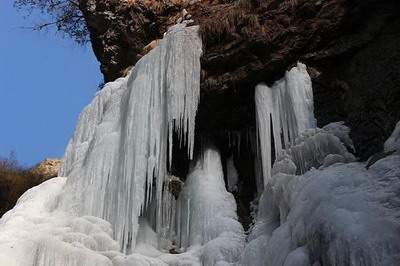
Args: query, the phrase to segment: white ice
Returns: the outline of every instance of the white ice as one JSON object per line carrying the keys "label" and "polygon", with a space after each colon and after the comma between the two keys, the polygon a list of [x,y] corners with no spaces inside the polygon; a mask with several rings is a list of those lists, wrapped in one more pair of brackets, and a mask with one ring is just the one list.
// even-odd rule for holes
{"label": "white ice", "polygon": [[240,265],[339,265],[397,265],[400,254],[400,224],[398,219],[400,214],[400,156],[394,155],[379,161],[367,170],[364,163],[340,163],[320,170],[314,169],[307,172],[303,175],[297,175],[279,173],[274,176],[260,199],[259,211],[256,223],[249,238],[250,241],[243,254]]}
{"label": "white ice", "polygon": [[[312,110],[312,97],[303,97],[298,95],[308,96],[311,88],[304,65],[300,65],[303,70],[302,75],[291,75],[292,71],[287,73],[285,79],[279,81],[271,88],[264,85],[257,86],[255,95],[261,156],[265,188],[259,200],[257,217],[249,235],[247,244],[238,265],[266,266],[313,265],[397,265],[400,257],[400,221],[400,155],[393,155],[380,160],[368,169],[365,163],[354,162],[355,158],[346,148],[354,151],[354,146],[349,136],[350,130],[341,122],[332,123],[321,129],[316,128]],[[398,124],[392,135],[385,144],[385,151],[396,150],[399,131]],[[290,92],[297,93],[297,103],[293,103]],[[271,170],[272,149],[275,153],[274,163]]]}
{"label": "white ice", "polygon": [[236,203],[232,194],[226,191],[221,161],[218,151],[213,148],[206,148],[201,157],[192,168],[185,183],[185,186],[178,200],[180,212],[179,241],[184,248],[199,245],[203,245],[201,259],[203,265],[210,266],[236,262],[239,258],[244,246],[244,232],[242,226],[238,221],[236,210]]}
{"label": "white ice", "polygon": [[[260,149],[262,164],[263,181],[264,187],[271,178],[272,151],[275,151],[275,157],[280,156],[283,149],[287,148],[294,142],[298,135],[308,129],[316,128],[316,121],[314,117],[313,96],[311,79],[307,72],[305,64],[298,63],[297,66],[286,72],[285,77],[277,82],[271,87],[261,84],[256,87],[255,95],[257,130],[259,135]],[[274,143],[274,149],[272,149],[272,143]]]}
{"label": "white ice", "polygon": [[172,133],[175,129],[181,137],[181,143],[187,143],[189,157],[193,156],[194,126],[200,90],[200,66],[201,44],[197,26],[189,27],[180,24],[172,27],[161,41],[159,45],[137,63],[128,77],[107,84],[81,114],[75,133],[67,148],[60,174],[69,177],[60,205],[62,209],[68,211],[73,210],[75,215],[90,215],[103,218],[112,224],[115,239],[120,243],[122,249],[127,252],[134,248],[140,212],[153,200],[156,206],[155,224],[157,233],[162,231],[162,192],[167,170],[167,161],[172,159]]}

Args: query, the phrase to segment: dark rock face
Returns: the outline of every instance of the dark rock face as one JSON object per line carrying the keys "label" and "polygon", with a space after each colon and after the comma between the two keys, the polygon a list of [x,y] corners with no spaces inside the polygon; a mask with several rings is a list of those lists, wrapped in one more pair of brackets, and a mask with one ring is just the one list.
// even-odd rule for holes
{"label": "dark rock face", "polygon": [[343,120],[351,127],[357,151],[365,158],[381,149],[383,141],[387,138],[400,116],[400,76],[398,64],[400,60],[400,3],[396,0],[206,0],[199,1],[177,0],[157,1],[153,0],[81,0],[80,5],[90,30],[93,48],[101,64],[101,70],[107,82],[122,75],[124,69],[134,64],[143,54],[143,48],[152,41],[161,38],[167,27],[175,23],[184,8],[190,13],[195,23],[200,25],[204,48],[202,60],[202,97],[198,115],[197,132],[212,131],[216,132],[238,130],[254,127],[254,86],[260,82],[271,83],[282,76],[285,71],[299,60],[307,64],[314,83],[315,109],[320,126],[332,121]]}
{"label": "dark rock face", "polygon": [[84,15],[90,34],[91,41],[94,52],[101,65],[101,72],[103,73],[105,82],[111,81],[122,76],[124,69],[135,64],[141,57],[143,48],[152,41],[156,39],[161,38],[167,27],[176,21],[169,21],[173,15],[178,14],[182,9],[180,5],[174,5],[172,1],[151,1],[123,0],[80,0],[80,8]]}
{"label": "dark rock face", "polygon": [[[316,114],[320,124],[322,125],[334,120],[345,120],[352,130],[352,137],[358,153],[362,159],[366,159],[371,155],[382,150],[382,144],[390,135],[394,128],[396,122],[400,120],[400,70],[398,66],[400,59],[400,18],[396,14],[400,11],[399,4],[383,0],[381,4],[370,5],[370,9],[365,8],[364,14],[368,17],[363,20],[358,18],[357,29],[353,35],[345,36],[336,41],[336,46],[331,50],[333,54],[327,57],[318,58],[314,61],[311,61],[309,65],[314,65],[322,74],[314,79],[315,103]],[[343,51],[335,56],[334,51]]]}

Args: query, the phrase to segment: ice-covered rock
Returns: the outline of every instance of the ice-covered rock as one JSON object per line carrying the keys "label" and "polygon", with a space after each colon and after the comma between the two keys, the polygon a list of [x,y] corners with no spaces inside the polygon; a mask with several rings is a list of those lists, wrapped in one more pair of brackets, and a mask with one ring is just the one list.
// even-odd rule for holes
{"label": "ice-covered rock", "polygon": [[[327,165],[336,163],[331,160],[336,158],[338,161],[349,162],[355,161],[354,155],[348,152],[346,148],[339,138],[332,134],[318,128],[316,129],[310,129],[303,132],[297,137],[294,144],[284,151],[284,153],[288,154],[290,158],[296,166],[297,172],[299,175],[304,173],[313,167],[317,168],[325,164]],[[340,156],[344,159],[337,159]],[[279,161],[280,157],[276,160]]]}
{"label": "ice-covered rock", "polygon": [[384,150],[385,152],[400,151],[400,120],[396,125],[394,130],[390,137],[388,138],[384,144]]}
{"label": "ice-covered rock", "polygon": [[398,192],[400,188],[400,156],[392,155],[379,161],[367,170],[364,163],[357,163],[338,164],[318,170],[314,168],[303,175],[290,175],[282,173],[274,175],[271,181],[261,197],[257,221],[249,237],[250,242],[246,247],[239,265],[316,265],[383,265],[397,265],[400,254],[400,237],[398,233],[400,226],[398,219],[400,212],[400,196]]}
{"label": "ice-covered rock", "polygon": [[350,137],[350,128],[345,125],[343,121],[339,121],[341,122],[333,122],[328,124],[321,128],[339,138],[346,147],[351,149],[352,152],[355,152],[355,150],[353,142],[351,138]]}
{"label": "ice-covered rock", "polygon": [[[398,220],[400,213],[400,155],[393,155],[379,160],[367,170],[365,163],[354,162],[355,158],[345,147],[355,150],[349,135],[350,129],[341,122],[332,123],[321,129],[315,128],[312,111],[312,97],[297,97],[298,105],[291,102],[290,92],[292,91],[304,96],[311,90],[304,67],[299,65],[301,75],[286,73],[286,79],[290,78],[291,84],[285,79],[277,82],[271,89],[261,84],[256,89],[257,124],[260,142],[260,149],[265,188],[259,200],[257,217],[249,235],[247,244],[238,265],[274,266],[283,265],[335,265],[339,266],[352,265],[397,265],[400,257],[400,224]],[[395,149],[399,125],[386,143],[385,149]],[[274,163],[271,172],[272,150],[274,151]],[[285,95],[281,91],[290,93]]]}

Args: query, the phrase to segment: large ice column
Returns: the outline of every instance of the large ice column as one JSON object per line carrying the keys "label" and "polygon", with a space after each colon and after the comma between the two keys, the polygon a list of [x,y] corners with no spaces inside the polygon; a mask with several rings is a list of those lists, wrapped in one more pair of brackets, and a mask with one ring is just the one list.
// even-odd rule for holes
{"label": "large ice column", "polygon": [[256,87],[255,93],[256,113],[257,129],[259,136],[261,156],[262,158],[262,169],[265,186],[271,178],[272,150],[272,141],[274,144],[275,157],[280,155],[283,149],[288,148],[290,144],[293,144],[297,136],[302,132],[308,129],[316,127],[316,122],[313,111],[313,97],[311,80],[306,70],[306,66],[300,63],[296,67],[287,72],[284,78],[278,81],[271,87],[261,84]]}
{"label": "large ice column", "polygon": [[213,148],[206,148],[197,162],[192,167],[178,201],[178,213],[177,217],[180,217],[178,227],[178,242],[184,248],[191,246],[204,245],[201,257],[203,265],[220,265],[216,262],[234,262],[238,260],[244,245],[244,232],[236,213],[236,203],[232,194],[227,192],[225,186],[220,156],[218,151]]}
{"label": "large ice column", "polygon": [[151,199],[155,198],[157,212],[156,219],[157,231],[161,231],[161,207],[163,182],[167,171],[167,162],[172,156],[172,134],[174,130],[178,132],[182,142],[187,144],[189,156],[192,156],[194,139],[195,117],[199,100],[200,78],[200,58],[202,46],[197,26],[187,27],[180,23],[169,30],[159,45],[137,63],[128,77],[108,84],[98,94],[92,103],[82,112],[74,135],[67,148],[60,174],[69,177],[61,204],[64,210],[73,210],[78,215],[91,215],[104,218],[113,225],[114,236],[126,253],[134,247],[138,223],[138,216]]}

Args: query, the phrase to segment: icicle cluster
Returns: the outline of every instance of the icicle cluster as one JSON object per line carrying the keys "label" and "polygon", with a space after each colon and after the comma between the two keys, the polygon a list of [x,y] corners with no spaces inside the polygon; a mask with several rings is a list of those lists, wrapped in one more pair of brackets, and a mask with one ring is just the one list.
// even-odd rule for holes
{"label": "icicle cluster", "polygon": [[74,209],[78,215],[91,215],[104,218],[113,225],[114,237],[120,244],[123,251],[129,253],[135,245],[138,222],[138,217],[145,207],[149,205],[151,200],[156,201],[156,224],[157,232],[161,232],[162,222],[162,192],[167,170],[167,161],[172,159],[172,135],[174,130],[179,133],[181,144],[187,144],[189,156],[192,157],[194,140],[195,117],[199,100],[201,42],[197,26],[187,27],[183,24],[178,24],[170,29],[158,46],[140,60],[134,67],[128,78],[118,80],[108,84],[98,94],[92,103],[82,112],[74,135],[68,146],[61,171],[61,175],[69,177],[62,203],[63,210]]}
{"label": "icicle cluster", "polygon": [[256,111],[257,131],[259,135],[260,147],[262,162],[262,167],[263,181],[265,186],[271,178],[272,139],[274,145],[275,157],[279,156],[283,149],[288,148],[295,140],[298,135],[307,129],[316,127],[316,122],[313,112],[313,97],[311,80],[306,70],[306,66],[300,63],[296,67],[287,72],[284,78],[278,81],[271,87],[261,84],[256,87],[255,94]]}

